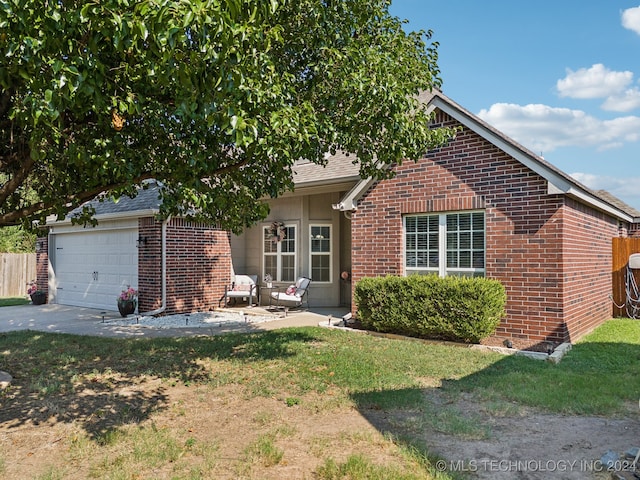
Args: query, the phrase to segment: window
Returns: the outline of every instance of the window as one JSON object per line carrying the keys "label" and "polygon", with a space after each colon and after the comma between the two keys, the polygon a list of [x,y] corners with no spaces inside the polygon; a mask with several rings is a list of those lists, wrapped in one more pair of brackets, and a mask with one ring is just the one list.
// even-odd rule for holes
{"label": "window", "polygon": [[436,273],[442,276],[450,275],[473,276],[484,276],[485,268],[485,239],[484,212],[465,212],[455,213],[406,216],[404,220],[405,238],[405,269],[407,274],[416,273],[422,274],[429,273]]}
{"label": "window", "polygon": [[268,274],[272,276],[273,281],[280,282],[295,282],[296,278],[296,227],[292,224],[283,226],[284,236],[281,240],[276,241],[272,235],[270,226],[263,226],[263,244],[264,272],[263,278]]}
{"label": "window", "polygon": [[331,225],[310,225],[310,253],[311,277],[314,282],[331,282],[331,267],[332,263],[331,244]]}

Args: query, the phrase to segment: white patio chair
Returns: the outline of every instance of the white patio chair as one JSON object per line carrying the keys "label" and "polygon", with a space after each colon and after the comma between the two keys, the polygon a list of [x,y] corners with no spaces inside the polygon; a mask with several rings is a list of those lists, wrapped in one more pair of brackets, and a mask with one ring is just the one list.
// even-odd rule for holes
{"label": "white patio chair", "polygon": [[270,306],[290,308],[296,308],[301,307],[306,304],[306,307],[309,308],[308,297],[308,291],[311,279],[306,277],[299,277],[295,284],[289,287],[284,291],[279,290],[271,292],[270,299]]}
{"label": "white patio chair", "polygon": [[235,275],[235,280],[230,287],[225,286],[225,292],[219,301],[219,308],[221,303],[226,307],[229,300],[233,299],[234,303],[238,298],[243,299],[248,299],[248,306],[253,306],[254,298],[258,303],[258,296],[257,275]]}

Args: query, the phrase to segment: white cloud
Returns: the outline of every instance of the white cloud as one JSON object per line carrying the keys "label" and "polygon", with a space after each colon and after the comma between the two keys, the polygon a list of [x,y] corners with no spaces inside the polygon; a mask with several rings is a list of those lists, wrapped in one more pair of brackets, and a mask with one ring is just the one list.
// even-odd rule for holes
{"label": "white cloud", "polygon": [[560,96],[565,97],[584,99],[597,98],[605,98],[622,92],[633,80],[633,73],[629,71],[619,72],[610,70],[602,64],[594,64],[589,69],[584,68],[574,71],[567,69],[567,74],[565,78],[557,81],[556,87]]}
{"label": "white cloud", "polygon": [[622,13],[622,26],[627,29],[631,30],[640,35],[640,6],[624,10]]}
{"label": "white cloud", "polygon": [[501,103],[496,103],[488,109],[481,110],[478,115],[482,119],[535,153],[547,153],[561,147],[593,147],[601,150],[619,147],[626,142],[637,142],[640,138],[640,117],[632,116],[621,117],[610,120],[600,120],[581,111],[538,104],[521,105]]}
{"label": "white cloud", "polygon": [[602,109],[610,111],[625,112],[640,108],[640,89],[635,87],[627,90],[624,93],[608,97],[602,105]]}
{"label": "white cloud", "polygon": [[640,199],[640,193],[638,190],[638,185],[640,182],[640,177],[627,177],[623,178],[597,175],[586,173],[577,172],[570,175],[585,186],[594,190],[605,190],[611,193],[617,197],[628,203],[637,203],[637,200]]}

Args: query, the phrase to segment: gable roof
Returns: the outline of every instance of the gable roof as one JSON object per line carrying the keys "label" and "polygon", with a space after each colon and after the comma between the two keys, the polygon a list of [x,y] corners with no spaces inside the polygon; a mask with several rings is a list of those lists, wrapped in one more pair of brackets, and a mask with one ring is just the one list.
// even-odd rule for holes
{"label": "gable roof", "polygon": [[[469,129],[500,149],[539,175],[547,181],[549,194],[564,194],[601,211],[605,212],[618,219],[633,223],[640,223],[640,212],[622,202],[606,191],[606,195],[593,191],[553,165],[485,122],[447,97],[439,91],[435,90],[431,92],[423,92],[417,98],[428,106],[428,110],[432,111],[438,109],[447,114]],[[357,206],[357,202],[366,192],[374,181],[370,178],[361,180],[344,198],[341,202],[333,207],[342,210],[354,210]]]}
{"label": "gable roof", "polygon": [[354,156],[340,151],[333,155],[327,154],[325,157],[327,161],[325,166],[316,164],[305,160],[300,160],[293,165],[294,183],[296,187],[303,187],[337,183],[338,182],[352,181],[356,181],[360,180],[358,159]]}

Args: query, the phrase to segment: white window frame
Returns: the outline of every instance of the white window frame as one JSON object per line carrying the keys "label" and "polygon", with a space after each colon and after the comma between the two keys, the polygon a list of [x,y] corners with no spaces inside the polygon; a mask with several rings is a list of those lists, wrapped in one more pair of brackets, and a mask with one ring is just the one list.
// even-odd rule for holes
{"label": "white window frame", "polygon": [[[486,268],[486,215],[484,211],[480,210],[472,211],[456,211],[414,214],[403,216],[403,263],[405,275],[437,273],[440,277],[444,277],[448,275],[474,276],[485,276]],[[462,214],[483,214],[483,245],[482,249],[483,255],[483,267],[447,267],[447,218],[452,215],[459,215]],[[438,216],[438,251],[437,266],[433,267],[407,267],[407,218],[430,217],[432,216]],[[472,247],[471,251],[481,251]]]}
{"label": "white window frame", "polygon": [[[262,225],[262,278],[266,277],[266,265],[265,258],[268,256],[276,256],[276,276],[271,280],[274,282],[288,282],[292,283],[296,281],[298,273],[298,261],[297,259],[300,240],[298,232],[299,230],[298,225],[294,223],[283,224],[285,229],[293,228],[295,233],[295,243],[293,252],[282,252],[282,247],[283,241],[276,242],[276,252],[266,252],[265,246],[267,242],[273,243],[272,240],[268,239],[266,231],[271,229],[271,223]],[[282,279],[283,267],[282,263],[283,257],[293,257],[294,266],[293,269],[293,279]]]}
{"label": "white window frame", "polygon": [[[332,283],[333,277],[333,228],[332,224],[324,223],[314,223],[309,225],[309,271],[314,283],[328,284]],[[329,229],[329,252],[313,252],[312,245],[313,240],[312,231],[314,227],[327,228]],[[327,256],[329,259],[329,281],[321,281],[313,278],[313,256]]]}

